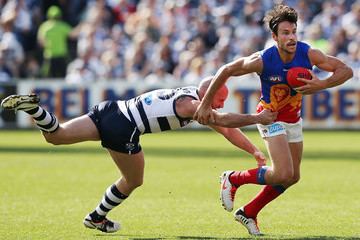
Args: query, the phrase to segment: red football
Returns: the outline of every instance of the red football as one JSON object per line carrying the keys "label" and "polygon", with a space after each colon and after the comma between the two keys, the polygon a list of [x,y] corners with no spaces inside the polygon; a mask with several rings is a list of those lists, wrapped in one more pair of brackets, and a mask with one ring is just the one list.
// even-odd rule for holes
{"label": "red football", "polygon": [[305,83],[298,80],[296,79],[298,78],[302,78],[310,80],[312,79],[312,76],[309,70],[305,68],[301,67],[295,67],[290,69],[289,69],[287,73],[287,81],[289,85],[293,88],[299,87],[305,85]]}

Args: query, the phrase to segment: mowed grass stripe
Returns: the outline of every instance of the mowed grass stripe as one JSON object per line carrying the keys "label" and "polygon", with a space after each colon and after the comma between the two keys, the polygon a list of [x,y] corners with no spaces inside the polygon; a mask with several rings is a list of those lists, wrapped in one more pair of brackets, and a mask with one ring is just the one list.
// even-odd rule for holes
{"label": "mowed grass stripe", "polygon": [[[245,239],[249,237],[245,229],[233,220],[232,214],[223,210],[218,199],[218,177],[222,171],[230,169],[243,169],[255,167],[255,162],[248,154],[237,150],[222,137],[212,132],[173,132],[144,136],[142,142],[146,158],[145,182],[122,206],[111,212],[109,217],[120,221],[123,227],[120,232],[109,235],[86,229],[82,225],[82,218],[96,206],[105,189],[120,175],[106,152],[95,142],[83,143],[71,146],[52,146],[46,144],[39,133],[34,131],[2,131],[0,142],[0,209],[4,216],[0,220],[0,239],[103,239],[107,237],[118,239]],[[359,239],[360,219],[360,177],[358,173],[360,169],[359,132],[305,132],[305,147],[301,181],[285,194],[265,208],[259,217],[260,227],[267,234],[263,239]],[[239,189],[235,204],[238,208],[252,198],[261,187],[248,185]],[[249,131],[248,136],[264,150],[264,146],[256,131]]]}

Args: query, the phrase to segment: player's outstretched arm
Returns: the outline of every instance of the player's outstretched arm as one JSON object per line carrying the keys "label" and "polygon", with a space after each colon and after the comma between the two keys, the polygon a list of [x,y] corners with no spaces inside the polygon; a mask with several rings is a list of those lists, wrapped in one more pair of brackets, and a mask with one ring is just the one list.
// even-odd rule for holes
{"label": "player's outstretched arm", "polygon": [[220,113],[214,110],[213,109],[214,121],[210,124],[229,128],[237,128],[246,126],[254,124],[260,124],[267,125],[272,123],[276,118],[278,113],[270,111],[270,110],[265,109],[261,112],[256,114],[250,114],[228,113]]}
{"label": "player's outstretched arm", "polygon": [[209,126],[214,129],[216,131],[221,134],[230,142],[235,146],[247,152],[253,156],[257,162],[257,165],[260,166],[266,165],[266,159],[264,153],[257,148],[250,140],[240,129],[236,128],[227,128],[211,125]]}
{"label": "player's outstretched arm", "polygon": [[260,73],[262,70],[263,65],[260,53],[255,53],[247,57],[242,57],[232,62],[226,64],[221,67],[217,72],[214,77],[201,102],[193,116],[193,119],[197,121],[201,124],[208,124],[210,119],[214,118],[213,117],[211,109],[211,104],[214,98],[216,93],[226,82],[230,77],[235,76],[241,76],[246,74],[255,72]]}

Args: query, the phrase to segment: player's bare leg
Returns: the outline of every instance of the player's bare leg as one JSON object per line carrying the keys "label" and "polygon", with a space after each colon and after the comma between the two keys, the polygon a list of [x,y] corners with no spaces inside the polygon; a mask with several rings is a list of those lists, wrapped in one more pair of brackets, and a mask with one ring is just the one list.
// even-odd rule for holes
{"label": "player's bare leg", "polygon": [[[283,134],[269,138],[265,138],[265,142],[269,153],[272,164],[271,167],[254,169],[236,173],[230,176],[231,182],[236,183],[240,186],[247,183],[262,184],[266,185],[263,189],[251,202],[237,210],[234,215],[236,220],[238,221],[246,227],[250,234],[255,235],[262,235],[257,224],[257,213],[261,208],[284,192],[286,188],[292,184],[295,174],[292,155],[295,150],[290,148],[286,135]],[[257,198],[262,198],[260,203]]]}
{"label": "player's bare leg", "polygon": [[144,170],[144,155],[142,151],[136,154],[131,155],[114,151],[108,149],[110,154],[112,157],[115,163],[119,169],[123,177],[117,181],[116,185],[121,192],[126,195],[130,195],[132,191],[143,184]]}
{"label": "player's bare leg", "polygon": [[61,124],[55,132],[49,133],[43,131],[43,135],[47,142],[55,145],[68,144],[72,144],[81,142],[86,141],[94,141],[101,140],[97,129],[94,123],[88,115],[83,115],[66,122]]}
{"label": "player's bare leg", "polygon": [[288,183],[287,185],[283,185],[287,188],[297,183],[300,179],[300,167],[302,158],[303,150],[303,142],[298,142],[294,143],[289,143],[289,145],[292,157],[293,163],[293,171],[294,173],[292,178]]}
{"label": "player's bare leg", "polygon": [[142,151],[136,154],[131,155],[115,151],[108,149],[109,152],[115,163],[121,172],[122,176],[118,181],[107,189],[103,198],[100,203],[93,212],[86,216],[84,220],[84,225],[89,228],[95,228],[101,231],[106,232],[114,232],[120,230],[120,224],[116,222],[110,220],[106,218],[107,213],[120,204],[130,195],[133,190],[142,185],[143,181],[144,171],[144,156]]}
{"label": "player's bare leg", "polygon": [[265,139],[266,144],[272,163],[272,167],[264,167],[252,169],[240,172],[228,171],[224,172],[221,177],[221,184],[220,197],[222,204],[227,211],[232,211],[233,209],[234,197],[238,187],[248,183],[266,185],[281,185],[284,189],[279,189],[281,193],[285,190],[286,187],[292,185],[294,174],[294,169],[292,155],[292,151],[289,146],[287,137],[285,134]]}
{"label": "player's bare leg", "polygon": [[253,233],[259,232],[256,220],[259,212],[269,203],[275,199],[283,193],[282,189],[286,189],[295,184],[299,181],[300,177],[300,165],[302,157],[303,144],[301,141],[296,143],[289,143],[289,146],[293,162],[293,169],[294,173],[292,178],[285,184],[281,186],[276,186],[267,185],[248,203],[244,206],[237,210],[235,214],[235,218],[245,226],[246,226],[250,234],[258,235]]}
{"label": "player's bare leg", "polygon": [[294,169],[292,155],[288,141],[287,136],[282,134],[282,135],[275,136],[270,138],[265,138],[265,142],[272,164],[272,166],[266,171],[265,176],[265,181],[267,185],[287,185],[291,182],[294,175]]}

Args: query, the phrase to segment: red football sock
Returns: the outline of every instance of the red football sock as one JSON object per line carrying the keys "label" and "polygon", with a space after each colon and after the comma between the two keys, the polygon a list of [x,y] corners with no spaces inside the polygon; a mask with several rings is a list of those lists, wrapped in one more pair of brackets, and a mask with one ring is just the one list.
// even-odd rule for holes
{"label": "red football sock", "polygon": [[278,185],[276,186],[266,185],[248,204],[244,206],[244,211],[247,216],[251,218],[256,219],[257,215],[263,207],[283,193],[285,190],[284,186]]}
{"label": "red football sock", "polygon": [[267,167],[261,167],[259,168],[242,171],[236,171],[230,175],[230,179],[229,179],[232,184],[238,187],[244,184],[252,183],[253,184],[259,184],[264,185],[265,183],[265,173],[267,169]]}

